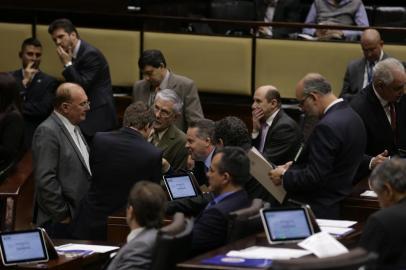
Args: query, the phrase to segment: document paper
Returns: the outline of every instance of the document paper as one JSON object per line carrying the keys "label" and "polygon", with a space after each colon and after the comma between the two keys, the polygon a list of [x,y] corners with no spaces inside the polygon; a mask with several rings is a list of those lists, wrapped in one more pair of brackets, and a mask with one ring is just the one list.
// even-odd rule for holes
{"label": "document paper", "polygon": [[247,259],[270,259],[274,260],[277,259],[281,260],[285,259],[298,258],[307,255],[311,254],[311,251],[300,249],[280,248],[276,248],[257,246],[253,246],[239,251],[228,251],[227,256],[233,257],[237,257]]}
{"label": "document paper", "polygon": [[321,258],[339,255],[348,252],[348,249],[344,246],[332,236],[326,232],[319,232],[307,238],[298,244],[301,247],[305,249],[310,251],[318,257]]}

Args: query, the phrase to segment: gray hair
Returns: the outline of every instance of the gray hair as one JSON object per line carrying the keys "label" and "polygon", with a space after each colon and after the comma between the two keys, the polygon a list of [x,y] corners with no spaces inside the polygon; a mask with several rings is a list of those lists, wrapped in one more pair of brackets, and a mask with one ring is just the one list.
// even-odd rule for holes
{"label": "gray hair", "polygon": [[405,72],[405,69],[402,63],[398,60],[394,58],[388,58],[386,59],[381,61],[376,64],[373,70],[373,81],[377,81],[378,80],[382,81],[385,85],[388,85],[393,82],[394,79],[393,74],[394,71]]}
{"label": "gray hair", "polygon": [[207,139],[208,138],[210,139],[212,144],[214,143],[215,123],[215,122],[209,119],[200,119],[199,121],[193,122],[189,124],[189,128],[197,128],[197,137],[203,140]]}
{"label": "gray hair", "polygon": [[168,89],[164,89],[159,91],[158,91],[156,95],[155,100],[160,99],[165,101],[169,101],[173,103],[173,109],[176,114],[180,114],[182,113],[183,103],[181,99],[176,93],[174,90]]}
{"label": "gray hair", "polygon": [[307,75],[306,75],[304,79],[303,80],[303,93],[306,94],[310,94],[311,92],[315,92],[319,93],[323,95],[331,93],[332,90],[331,85],[322,75],[315,73],[311,73]]}
{"label": "gray hair", "polygon": [[398,158],[393,158],[383,162],[382,164],[376,167],[373,171],[369,179],[371,186],[375,190],[382,190],[385,182],[389,183],[396,191],[401,192],[406,192],[406,160]]}

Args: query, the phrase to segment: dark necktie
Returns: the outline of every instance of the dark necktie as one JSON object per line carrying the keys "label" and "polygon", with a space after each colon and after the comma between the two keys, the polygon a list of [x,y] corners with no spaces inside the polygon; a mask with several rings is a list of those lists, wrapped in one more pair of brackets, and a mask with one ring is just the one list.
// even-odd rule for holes
{"label": "dark necktie", "polygon": [[373,72],[373,68],[375,64],[374,62],[368,62],[367,65],[367,71],[368,79],[368,83],[371,83],[372,79]]}

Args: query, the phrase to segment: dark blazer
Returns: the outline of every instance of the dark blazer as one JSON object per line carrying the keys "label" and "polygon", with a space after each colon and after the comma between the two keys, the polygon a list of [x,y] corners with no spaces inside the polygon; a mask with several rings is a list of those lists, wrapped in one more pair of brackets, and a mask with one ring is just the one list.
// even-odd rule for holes
{"label": "dark blazer", "polygon": [[339,218],[339,202],[351,193],[352,187],[352,180],[361,161],[365,150],[366,134],[361,118],[357,114],[345,101],[343,101],[332,106],[317,124],[314,129],[307,142],[303,152],[297,163],[293,165],[286,172],[283,177],[283,184],[290,198],[310,204],[318,218]]}
{"label": "dark blazer", "polygon": [[[268,130],[266,137],[264,146],[263,155],[267,160],[277,165],[282,165],[289,161],[293,160],[299,148],[300,143],[302,139],[302,135],[299,127],[295,121],[291,118],[281,109],[276,115],[272,123]],[[258,148],[260,143],[261,132],[254,141],[253,139],[253,145]]]}
{"label": "dark blazer", "polygon": [[113,130],[117,125],[116,113],[113,98],[110,73],[108,64],[104,56],[100,51],[81,39],[81,44],[76,59],[71,60],[74,64],[64,69],[62,74],[67,82],[73,82],[82,86],[86,93],[90,102],[90,111],[87,113],[86,120],[81,123],[80,127],[83,133],[87,136],[93,136],[95,132]]}
{"label": "dark blazer", "polygon": [[202,211],[200,215],[196,219],[194,224],[192,240],[192,252],[195,254],[202,253],[206,251],[211,250],[225,244],[226,243],[227,233],[228,215],[229,213],[249,206],[250,202],[246,193],[244,190],[239,190],[223,199],[218,203]]}
{"label": "dark blazer", "polygon": [[53,109],[53,104],[55,91],[59,83],[55,78],[40,71],[36,74],[26,89],[22,84],[23,76],[22,68],[16,71],[10,72],[20,86],[20,92],[22,100],[22,113],[24,118],[25,128],[25,145],[29,148],[31,147],[32,139],[34,133],[37,126],[49,116]]}
{"label": "dark blazer", "polygon": [[163,157],[170,163],[171,167],[174,171],[178,171],[182,169],[186,169],[187,158],[188,156],[188,152],[185,146],[186,142],[186,137],[185,133],[180,130],[173,124],[168,127],[168,129],[162,137],[157,146],[157,147],[163,151]]}
{"label": "dark blazer", "polygon": [[88,191],[90,175],[85,162],[80,152],[65,126],[55,113],[52,113],[46,120],[39,125],[34,134],[32,147],[35,188],[35,199],[37,211],[37,215],[34,219],[35,223],[40,226],[47,222],[57,223],[68,217],[72,218],[76,213],[80,201]]}
{"label": "dark blazer", "polygon": [[93,139],[90,157],[90,164],[93,176],[89,190],[82,202],[74,223],[73,236],[82,239],[102,240],[106,238],[107,217],[117,211],[125,208],[129,192],[134,184],[138,181],[143,180],[149,180],[158,183],[161,179],[162,155],[161,151],[146,141],[140,133],[130,128],[122,128],[117,131],[96,133]]}
{"label": "dark blazer", "polygon": [[369,251],[378,253],[379,255],[378,261],[379,269],[404,269],[406,266],[406,250],[405,246],[406,240],[406,233],[405,229],[406,225],[406,201],[405,199],[388,208],[382,209],[369,217],[363,231],[359,245]]}
{"label": "dark blazer", "polygon": [[[368,61],[364,57],[351,61],[348,65],[345,74],[342,90],[340,96],[349,101],[359,92],[363,89],[363,84],[364,80],[365,68]],[[389,57],[385,52],[382,59],[383,60]]]}

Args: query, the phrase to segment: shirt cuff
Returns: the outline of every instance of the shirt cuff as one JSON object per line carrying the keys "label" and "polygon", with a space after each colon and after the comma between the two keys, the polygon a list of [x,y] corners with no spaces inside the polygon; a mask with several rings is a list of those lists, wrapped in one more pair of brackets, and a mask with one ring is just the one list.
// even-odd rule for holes
{"label": "shirt cuff", "polygon": [[255,139],[259,136],[259,132],[252,132],[251,137],[253,138],[251,139]]}
{"label": "shirt cuff", "polygon": [[66,68],[72,65],[72,61],[70,61],[63,66]]}

